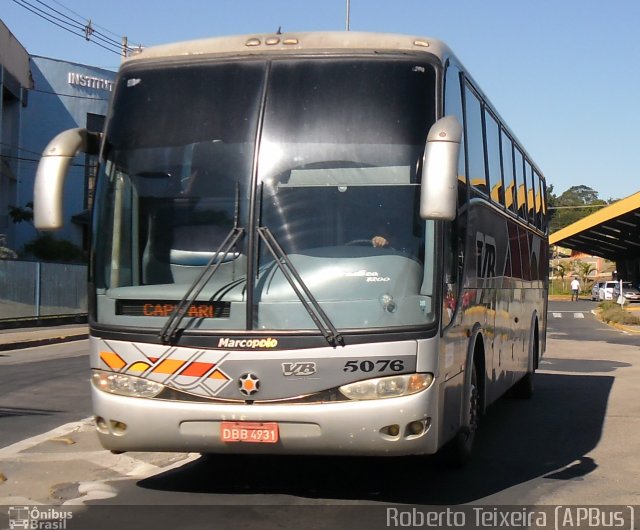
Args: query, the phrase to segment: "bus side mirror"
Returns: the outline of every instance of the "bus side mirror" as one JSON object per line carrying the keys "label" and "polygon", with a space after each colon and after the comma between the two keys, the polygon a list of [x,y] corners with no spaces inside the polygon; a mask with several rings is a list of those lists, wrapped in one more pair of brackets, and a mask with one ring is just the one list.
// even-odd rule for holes
{"label": "bus side mirror", "polygon": [[450,115],[439,119],[431,128],[428,134],[423,163],[423,171],[421,189],[420,214],[422,219],[441,220],[452,220],[456,218],[458,178],[458,161],[462,136],[462,127],[455,116]]}
{"label": "bus side mirror", "polygon": [[63,210],[62,199],[64,182],[73,158],[80,152],[95,154],[99,153],[100,134],[91,132],[86,129],[77,128],[65,131],[59,134],[47,145],[39,162],[36,174],[34,189],[34,224],[37,230],[56,230],[63,227]]}

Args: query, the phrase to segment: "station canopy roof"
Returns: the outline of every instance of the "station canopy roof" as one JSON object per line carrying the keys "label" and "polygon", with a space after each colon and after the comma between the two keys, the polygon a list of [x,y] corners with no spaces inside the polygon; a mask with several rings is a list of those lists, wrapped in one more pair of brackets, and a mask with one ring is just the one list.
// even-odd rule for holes
{"label": "station canopy roof", "polygon": [[614,261],[631,258],[640,258],[640,192],[618,201],[554,233],[549,235],[549,243]]}

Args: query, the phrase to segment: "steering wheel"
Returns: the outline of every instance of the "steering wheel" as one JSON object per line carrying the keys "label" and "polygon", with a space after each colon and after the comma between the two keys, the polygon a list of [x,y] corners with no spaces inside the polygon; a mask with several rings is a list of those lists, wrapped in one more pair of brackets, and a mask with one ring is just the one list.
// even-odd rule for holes
{"label": "steering wheel", "polygon": [[344,244],[344,246],[369,246],[373,247],[373,241],[370,239],[354,239]]}

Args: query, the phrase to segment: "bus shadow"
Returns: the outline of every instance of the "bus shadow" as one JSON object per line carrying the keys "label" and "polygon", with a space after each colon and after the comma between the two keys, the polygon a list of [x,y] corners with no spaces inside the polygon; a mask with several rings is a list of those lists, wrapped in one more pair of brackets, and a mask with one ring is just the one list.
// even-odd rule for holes
{"label": "bus shadow", "polygon": [[0,418],[18,417],[27,416],[48,416],[60,413],[60,410],[50,409],[27,408],[21,407],[12,407],[0,406]]}
{"label": "bus shadow", "polygon": [[416,458],[286,457],[234,455],[202,457],[183,466],[138,482],[138,486],[145,489],[208,495],[283,495],[306,499],[324,499],[419,504],[457,504],[474,502],[541,476],[549,480],[574,480],[593,471],[599,465],[586,455],[594,449],[600,440],[609,396],[614,378],[610,376],[543,372],[536,375],[536,395],[530,400],[525,401],[503,398],[489,408],[477,437],[476,452],[472,461],[464,469],[450,469],[440,456]]}

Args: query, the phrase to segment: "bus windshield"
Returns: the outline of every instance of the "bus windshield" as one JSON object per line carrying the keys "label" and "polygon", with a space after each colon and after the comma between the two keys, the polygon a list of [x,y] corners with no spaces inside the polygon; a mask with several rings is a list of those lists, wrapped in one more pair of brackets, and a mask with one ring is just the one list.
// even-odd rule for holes
{"label": "bus windshield", "polygon": [[[315,330],[314,321],[301,307],[301,298],[257,231],[266,228],[317,303],[339,330],[425,325],[434,320],[434,227],[419,218],[420,164],[429,127],[435,120],[435,68],[422,58],[308,58],[169,64],[126,70],[119,77],[107,130],[97,191],[99,209],[94,217],[94,276],[99,322],[131,325],[131,316],[139,316],[139,328],[159,328],[209,262],[220,263],[182,324],[189,329]],[[221,253],[221,244],[234,229],[243,235]]]}

